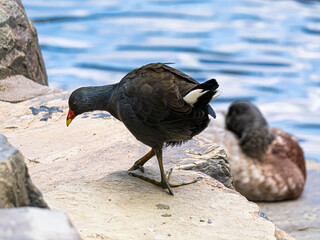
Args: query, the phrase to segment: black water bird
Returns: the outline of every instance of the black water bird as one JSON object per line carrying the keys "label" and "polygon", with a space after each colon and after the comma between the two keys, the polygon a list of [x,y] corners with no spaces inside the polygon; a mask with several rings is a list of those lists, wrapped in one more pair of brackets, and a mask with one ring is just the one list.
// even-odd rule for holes
{"label": "black water bird", "polygon": [[201,84],[182,72],[167,65],[162,63],[152,63],[136,69],[130,72],[117,84],[93,87],[83,87],[75,90],[71,95],[69,99],[69,112],[67,118],[67,127],[76,116],[85,112],[97,110],[103,110],[107,111],[116,118],[124,123],[130,132],[141,142],[151,147],[151,150],[144,156],[134,163],[134,165],[128,171],[139,169],[143,172],[143,165],[152,157],[156,155],[159,164],[161,176],[161,182],[131,172],[132,175],[168,189],[171,195],[174,193],[170,188],[196,182],[196,179],[191,182],[177,183],[169,183],[170,176],[172,171],[172,168],[165,175],[162,159],[162,149],[166,146],[173,146],[182,144],[201,132],[208,126],[209,121],[209,115],[215,118],[215,113],[209,104],[210,101],[220,95],[219,86],[215,79],[209,80]]}

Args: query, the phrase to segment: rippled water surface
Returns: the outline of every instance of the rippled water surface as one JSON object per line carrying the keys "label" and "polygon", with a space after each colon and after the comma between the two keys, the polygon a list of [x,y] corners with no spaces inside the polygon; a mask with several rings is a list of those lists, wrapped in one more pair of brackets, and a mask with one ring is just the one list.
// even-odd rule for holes
{"label": "rippled water surface", "polygon": [[218,80],[224,93],[212,103],[215,109],[226,109],[234,99],[249,99],[260,107],[272,127],[279,127],[297,136],[305,151],[306,158],[320,160],[320,1],[228,0],[147,0],[143,1],[133,0],[104,1],[100,0],[85,1],[75,0],[22,0],[29,17],[35,24],[47,69],[50,86],[66,89],[73,89],[80,86],[91,85],[100,85],[118,82],[128,71],[150,62],[173,62],[175,67],[185,72],[200,81],[215,77]]}

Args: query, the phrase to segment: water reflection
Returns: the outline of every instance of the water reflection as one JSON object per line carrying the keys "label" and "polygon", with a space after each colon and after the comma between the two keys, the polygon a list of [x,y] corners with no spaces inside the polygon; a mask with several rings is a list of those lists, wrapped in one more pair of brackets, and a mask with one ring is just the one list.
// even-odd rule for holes
{"label": "water reflection", "polygon": [[175,63],[174,67],[178,68],[200,81],[212,78],[218,79],[224,92],[214,103],[216,109],[226,109],[231,101],[238,99],[248,99],[259,105],[272,127],[280,127],[289,132],[297,135],[306,152],[306,157],[320,160],[320,133],[319,129],[320,105],[320,1],[303,1],[285,0],[281,1],[263,0],[203,0],[199,1],[181,0],[116,1],[36,0],[23,0],[29,18],[35,23],[49,76],[49,85],[70,90],[85,85],[98,85],[117,82],[130,70],[150,62],[166,62]]}

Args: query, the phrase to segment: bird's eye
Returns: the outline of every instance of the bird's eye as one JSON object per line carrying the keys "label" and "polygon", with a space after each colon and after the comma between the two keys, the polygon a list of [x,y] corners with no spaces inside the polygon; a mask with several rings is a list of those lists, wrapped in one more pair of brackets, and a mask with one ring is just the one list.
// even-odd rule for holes
{"label": "bird's eye", "polygon": [[77,101],[73,101],[72,103],[74,104],[72,105],[76,105]]}

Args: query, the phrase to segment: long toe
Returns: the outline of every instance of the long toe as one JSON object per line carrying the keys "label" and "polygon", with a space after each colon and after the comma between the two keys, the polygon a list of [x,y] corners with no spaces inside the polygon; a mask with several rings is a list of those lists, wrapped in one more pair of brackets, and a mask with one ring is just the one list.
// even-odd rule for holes
{"label": "long toe", "polygon": [[170,168],[166,173],[166,177],[168,182],[170,181],[171,176],[173,169],[174,168]]}
{"label": "long toe", "polygon": [[163,183],[153,179],[146,177],[142,175],[140,175],[130,171],[129,174],[130,175],[141,179],[154,184],[158,186],[162,186],[163,188]]}
{"label": "long toe", "polygon": [[165,189],[169,189],[168,190],[171,195],[175,195],[174,194],[171,188],[171,184],[169,183],[167,179],[161,182],[162,183],[162,187]]}
{"label": "long toe", "polygon": [[167,179],[164,180],[160,182],[156,180],[146,177],[142,175],[140,175],[130,171],[129,174],[130,175],[141,179],[156,185],[159,186],[163,187],[164,189],[168,189],[168,190],[171,195],[175,195],[174,194],[170,186],[170,184]]}
{"label": "long toe", "polygon": [[201,176],[197,177],[192,180],[188,181],[176,182],[170,182],[171,175],[173,170],[171,167],[167,172],[166,174],[167,182],[168,182],[170,187],[177,187],[190,184],[195,183],[200,180],[203,178]]}
{"label": "long toe", "polygon": [[169,169],[166,174],[166,175],[162,180],[161,182],[158,181],[132,172],[134,170],[139,169],[138,167],[136,168],[133,166],[130,171],[129,174],[130,175],[144,180],[159,186],[163,187],[164,189],[168,189],[169,193],[172,195],[174,195],[174,193],[172,189],[173,187],[177,187],[194,183],[202,179],[202,177],[198,177],[193,179],[194,180],[188,181],[178,182],[174,182],[170,183],[169,181],[171,176],[172,170],[173,169]]}

